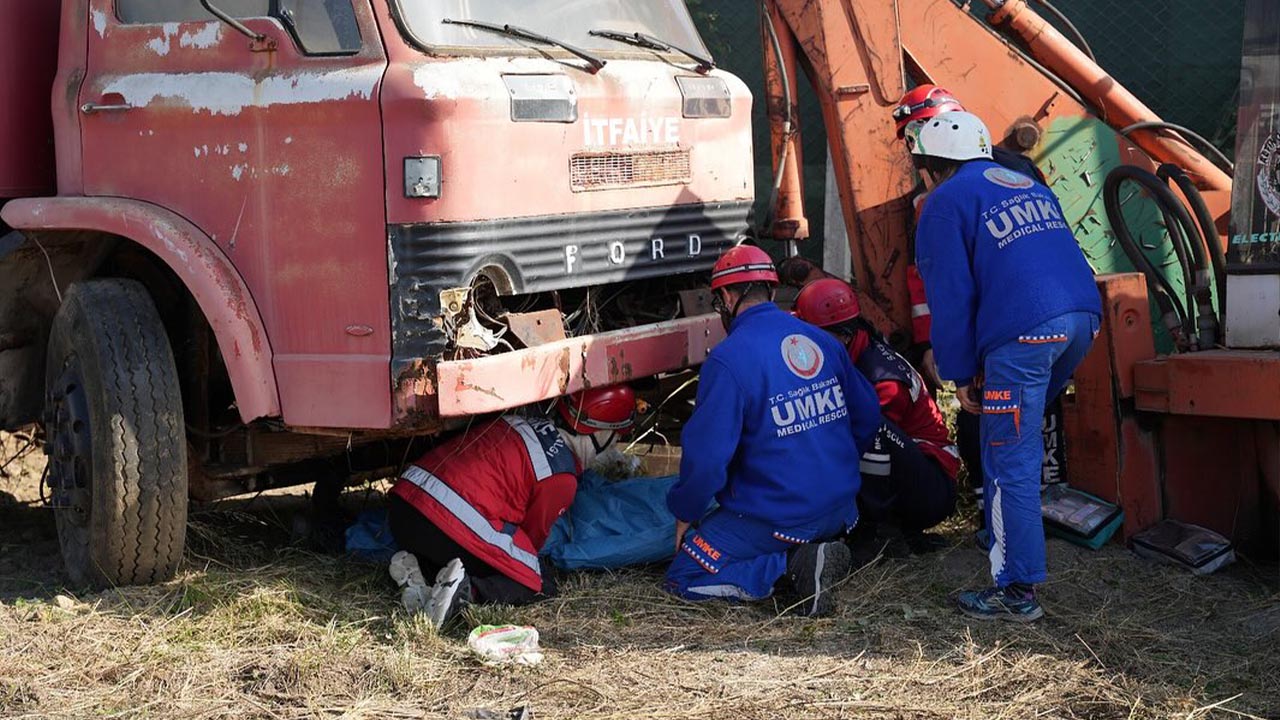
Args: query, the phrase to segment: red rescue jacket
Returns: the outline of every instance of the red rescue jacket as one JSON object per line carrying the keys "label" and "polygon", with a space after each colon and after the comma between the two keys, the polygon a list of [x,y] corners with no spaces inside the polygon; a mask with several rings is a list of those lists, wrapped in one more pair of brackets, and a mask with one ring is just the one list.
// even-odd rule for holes
{"label": "red rescue jacket", "polygon": [[537,592],[543,589],[538,554],[556,520],[572,504],[581,472],[578,461],[552,422],[543,419],[503,416],[441,444],[408,467],[390,491],[408,502],[454,541],[508,577]]}
{"label": "red rescue jacket", "polygon": [[934,459],[954,481],[960,468],[959,451],[952,441],[944,419],[918,372],[886,343],[864,331],[857,334],[849,347],[849,355],[858,369],[873,384],[879,397],[882,415],[900,427],[918,446],[925,455]]}

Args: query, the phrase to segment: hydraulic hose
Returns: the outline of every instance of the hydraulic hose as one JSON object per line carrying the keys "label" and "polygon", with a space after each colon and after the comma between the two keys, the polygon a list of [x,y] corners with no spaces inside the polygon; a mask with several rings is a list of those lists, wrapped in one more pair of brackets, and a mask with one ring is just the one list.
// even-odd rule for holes
{"label": "hydraulic hose", "polygon": [[1158,197],[1159,189],[1168,192],[1168,188],[1155,176],[1136,167],[1121,165],[1108,174],[1104,183],[1103,194],[1105,210],[1117,240],[1135,268],[1144,274],[1153,288],[1157,304],[1160,308],[1163,322],[1174,338],[1175,345],[1185,347],[1188,342],[1189,330],[1186,313],[1173,286],[1147,257],[1133,236],[1124,218],[1119,197],[1120,185],[1128,179],[1138,183]]}
{"label": "hydraulic hose", "polygon": [[1201,194],[1194,184],[1181,168],[1171,163],[1164,163],[1157,170],[1157,176],[1166,181],[1172,179],[1178,186],[1186,200],[1190,205],[1199,226],[1201,238],[1207,247],[1211,259],[1217,293],[1219,308],[1224,307],[1226,291],[1226,264],[1224,252],[1221,244],[1218,240],[1218,235],[1214,221]]}
{"label": "hydraulic hose", "polygon": [[1074,44],[1092,61],[1096,64],[1097,60],[1095,55],[1083,35],[1067,16],[1047,0],[1036,0],[1038,4],[1043,7],[1052,15],[1068,30],[1072,37]]}
{"label": "hydraulic hose", "polygon": [[[772,227],[777,215],[779,195],[788,156],[790,143],[794,130],[792,91],[786,66],[783,58],[779,39],[766,3],[762,2],[760,6],[761,12],[761,21],[768,34],[781,78],[786,113],[783,125],[782,142],[777,165],[767,205],[763,228],[766,232]],[[788,241],[786,254],[790,257],[798,254],[794,242]]]}
{"label": "hydraulic hose", "polygon": [[1188,312],[1196,305],[1193,290],[1196,281],[1194,260],[1189,250],[1187,241],[1183,230],[1174,214],[1162,203],[1157,200],[1162,219],[1162,223],[1168,234],[1170,244],[1172,248],[1183,279],[1185,308]]}
{"label": "hydraulic hose", "polygon": [[1131,124],[1119,130],[1119,134],[1127,137],[1132,132],[1144,129],[1162,129],[1175,131],[1196,142],[1205,150],[1219,163],[1219,167],[1226,170],[1228,174],[1234,173],[1234,164],[1223,152],[1201,135],[1181,125],[1162,121],[1144,121]]}

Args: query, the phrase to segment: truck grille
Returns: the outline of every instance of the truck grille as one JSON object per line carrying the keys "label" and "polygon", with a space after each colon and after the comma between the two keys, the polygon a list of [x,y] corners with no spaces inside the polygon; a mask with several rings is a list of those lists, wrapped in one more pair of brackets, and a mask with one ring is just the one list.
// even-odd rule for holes
{"label": "truck grille", "polygon": [[575,192],[624,187],[650,186],[688,183],[691,178],[689,150],[666,150],[639,152],[591,152],[577,153],[571,157],[571,187]]}

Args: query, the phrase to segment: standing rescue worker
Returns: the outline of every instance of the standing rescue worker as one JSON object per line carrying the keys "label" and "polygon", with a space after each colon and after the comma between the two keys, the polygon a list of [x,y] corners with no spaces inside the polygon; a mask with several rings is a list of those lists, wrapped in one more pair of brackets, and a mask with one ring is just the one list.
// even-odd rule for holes
{"label": "standing rescue worker", "polygon": [[[858,458],[871,444],[880,422],[875,393],[834,338],[779,309],[771,300],[778,278],[769,256],[757,247],[739,246],[728,250],[713,267],[711,284],[715,305],[729,334],[709,355],[702,366],[694,413],[683,428],[680,476],[666,500],[677,520],[676,557],[667,573],[666,589],[689,600],[759,600],[771,595],[778,580],[786,576],[802,600],[802,612],[813,617],[833,610],[831,587],[850,571],[850,551],[842,542],[829,542],[857,523]],[[713,498],[720,506],[707,515]]]}
{"label": "standing rescue worker", "polygon": [[959,609],[974,618],[1031,621],[1044,615],[1033,588],[1046,579],[1044,534],[1040,506],[1040,476],[1044,451],[1040,423],[1047,398],[1056,397],[1086,353],[1099,326],[1102,305],[1090,269],[1052,192],[1037,181],[992,162],[991,137],[980,119],[969,113],[950,111],[907,131],[906,139],[915,164],[934,185],[923,206],[916,235],[916,260],[930,297],[935,301],[931,338],[941,377],[956,382],[958,399],[969,412],[980,412],[986,515],[993,541],[989,552],[994,587],[959,595]]}
{"label": "standing rescue worker", "polygon": [[[583,470],[619,436],[631,430],[637,402],[630,386],[616,385],[583,390],[557,402],[559,424],[544,418],[504,415],[441,443],[410,466],[393,486],[388,502],[390,530],[401,551],[393,557],[389,572],[402,590],[402,602],[409,611],[424,611],[438,628],[472,601],[522,605],[553,593],[549,578],[544,577],[538,554],[558,517],[571,505]],[[436,576],[434,584],[428,588],[423,572]]]}
{"label": "standing rescue worker", "polygon": [[923,532],[943,521],[954,509],[960,459],[945,422],[919,373],[883,339],[860,315],[860,305],[852,288],[840,279],[822,278],[803,287],[795,302],[796,316],[827,331],[845,346],[855,367],[876,389],[883,421],[872,446],[860,459],[862,485],[857,499],[863,523],[895,517],[913,551],[928,551]]}
{"label": "standing rescue worker", "polygon": [[[944,113],[966,111],[958,99],[946,89],[924,83],[907,92],[892,110],[898,138],[903,139],[908,128],[915,130],[925,121]],[[935,387],[940,381],[930,339],[932,319],[924,284],[915,263],[908,266],[907,285],[911,304],[913,346],[927,377]],[[969,472],[969,485],[975,496],[980,513],[984,513],[979,416],[962,408],[956,417],[956,439],[964,464]],[[1045,184],[1045,178],[1036,165],[1027,156],[993,144],[991,159],[1002,166]],[[931,181],[924,177],[925,188],[912,199],[917,221]],[[980,541],[984,548],[990,545],[988,538]]]}

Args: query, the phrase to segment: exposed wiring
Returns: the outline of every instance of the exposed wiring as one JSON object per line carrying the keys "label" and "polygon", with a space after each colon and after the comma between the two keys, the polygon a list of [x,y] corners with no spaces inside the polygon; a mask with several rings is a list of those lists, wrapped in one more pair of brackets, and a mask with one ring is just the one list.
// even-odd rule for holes
{"label": "exposed wiring", "polygon": [[669,394],[652,410],[650,415],[653,419],[648,428],[626,447],[622,452],[628,452],[643,440],[646,436],[652,432],[656,433],[666,441],[666,437],[656,430],[658,421],[662,410],[667,404],[670,401],[698,380],[698,375],[694,374]]}
{"label": "exposed wiring", "polygon": [[1119,130],[1120,134],[1127,137],[1131,132],[1146,129],[1162,129],[1175,131],[1200,144],[1203,150],[1207,150],[1216,160],[1220,168],[1224,169],[1230,174],[1234,173],[1234,163],[1219,149],[1201,135],[1181,125],[1163,121],[1142,121],[1130,125]]}
{"label": "exposed wiring", "polygon": [[56,278],[50,255],[38,238],[32,235],[31,239],[41,251],[46,261],[53,288],[60,305],[63,303],[63,297]]}

